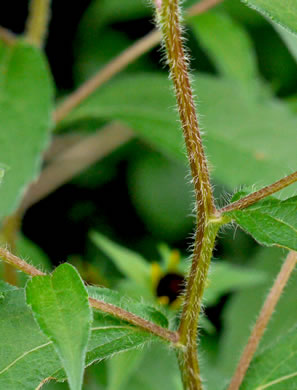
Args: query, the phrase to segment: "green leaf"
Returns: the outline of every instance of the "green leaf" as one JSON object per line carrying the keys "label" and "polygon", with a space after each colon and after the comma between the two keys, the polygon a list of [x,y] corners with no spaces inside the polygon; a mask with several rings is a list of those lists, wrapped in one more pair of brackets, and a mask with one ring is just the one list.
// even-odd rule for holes
{"label": "green leaf", "polygon": [[107,390],[119,390],[124,388],[130,378],[139,366],[146,352],[144,349],[134,349],[117,355],[108,361],[108,377],[109,377]]}
{"label": "green leaf", "polygon": [[1,298],[1,293],[4,292],[14,290],[18,289],[16,287],[5,282],[1,280],[0,281],[0,296]]}
{"label": "green leaf", "polygon": [[155,152],[143,153],[137,158],[132,160],[128,167],[127,178],[132,202],[137,212],[147,226],[148,230],[160,239],[170,242],[177,241],[182,239],[194,229],[194,219],[191,215],[194,202],[191,185],[186,178],[188,173],[187,168],[182,162],[169,159]]}
{"label": "green leaf", "polygon": [[[220,349],[218,360],[219,366],[227,375],[231,376],[235,369],[243,349],[247,342],[253,325],[259,313],[270,288],[280,269],[283,261],[286,255],[286,251],[274,247],[270,248],[261,247],[253,259],[251,266],[256,272],[265,272],[266,276],[266,281],[262,284],[234,293],[224,308],[223,315],[223,331],[221,336]],[[291,309],[296,305],[296,296],[297,274],[295,271],[292,275],[278,303],[275,311],[261,340],[260,349],[268,346],[276,340],[280,335],[284,334],[296,325],[296,311]]]}
{"label": "green leaf", "polygon": [[30,46],[19,40],[15,45],[7,47],[0,43],[0,120],[1,124],[0,143],[0,166],[5,169],[5,176],[0,189],[0,219],[12,213],[15,209],[29,183],[36,178],[40,170],[41,160],[41,155],[48,143],[50,135],[49,130],[52,125],[51,115],[53,107],[53,89],[52,82],[47,65],[42,53],[36,48]]}
{"label": "green leaf", "polygon": [[215,12],[208,12],[203,14],[196,16],[190,20],[190,24],[200,43],[212,60],[218,70],[223,76],[241,83],[252,93],[255,91],[258,74],[256,57],[252,43],[247,33],[241,25],[234,21],[226,14]]}
{"label": "green leaf", "polygon": [[250,7],[253,8],[265,16],[268,17],[282,26],[293,33],[297,34],[297,11],[296,2],[297,1],[293,0],[241,0]]}
{"label": "green leaf", "polygon": [[111,241],[102,235],[96,232],[92,232],[91,237],[92,241],[113,261],[116,266],[124,275],[132,280],[134,280],[137,284],[149,286],[150,278],[150,267],[148,262],[140,255]]}
{"label": "green leaf", "polygon": [[46,336],[42,334],[34,319],[31,311],[25,302],[24,289],[14,290],[4,293],[4,299],[0,299],[0,309],[1,313],[0,320],[0,341],[1,345],[0,354],[0,388],[11,390],[15,390],[19,388],[26,390],[31,390],[36,389],[43,380],[61,368],[61,364],[52,343]]}
{"label": "green leaf", "polygon": [[127,384],[120,390],[155,390],[159,389],[166,390],[182,390],[181,380],[176,358],[173,350],[170,350],[160,343],[156,344],[155,343],[150,345],[138,368]]}
{"label": "green leaf", "polygon": [[[232,82],[215,77],[199,74],[194,82],[194,88],[199,98],[199,111],[201,115],[201,124],[205,132],[205,141],[210,159],[213,177],[232,188],[244,184],[252,184],[257,181],[264,185],[272,182],[283,176],[284,172],[297,165],[296,144],[285,140],[296,138],[297,118],[286,105],[277,100],[252,98],[245,89]],[[79,119],[99,118],[109,120],[116,119],[122,121],[136,131],[139,136],[167,155],[186,163],[183,138],[177,119],[177,115],[174,110],[175,102],[167,76],[147,73],[134,75],[115,80],[107,86],[103,86],[92,95],[65,120],[62,126],[71,126]],[[286,138],[283,137],[282,128],[286,128]]]}
{"label": "green leaf", "polygon": [[0,183],[1,185],[5,172],[6,171],[2,168],[0,168]]}
{"label": "green leaf", "polygon": [[242,210],[236,210],[226,214],[236,221],[242,229],[253,236],[256,241],[263,245],[270,246],[278,246],[293,250],[297,250],[297,196],[286,199],[282,201],[271,196],[249,207]]}
{"label": "green leaf", "polygon": [[254,358],[241,386],[240,389],[245,390],[262,390],[266,389],[281,390],[292,390],[296,389],[297,379],[297,327],[294,327],[293,329],[270,346],[261,352]]}
{"label": "green leaf", "polygon": [[266,276],[264,272],[257,271],[247,268],[237,266],[224,262],[215,262],[211,267],[209,278],[209,282],[207,284],[203,299],[206,306],[210,306],[216,304],[221,296],[228,293],[232,292],[236,290],[245,289],[262,283],[266,281]]}
{"label": "green leaf", "polygon": [[297,36],[288,31],[282,27],[275,23],[272,23],[275,29],[279,34],[286,45],[288,49],[294,58],[297,63]]}
{"label": "green leaf", "polygon": [[52,341],[57,352],[66,371],[71,390],[80,390],[82,385],[86,350],[89,337],[91,321],[92,321],[91,310],[89,305],[87,292],[81,279],[78,273],[73,266],[65,263],[56,268],[52,275],[33,277],[27,284],[26,290],[27,302],[32,308],[35,317],[41,329]]}
{"label": "green leaf", "polygon": [[[61,381],[66,379],[61,361],[57,354],[52,341],[42,333],[33,316],[32,312],[26,304],[23,288],[12,291],[4,291],[0,300],[0,381],[0,389],[15,390],[21,386],[22,390],[35,390],[45,378],[51,377]],[[86,362],[87,366],[95,362],[111,356],[117,353],[142,346],[160,339],[127,323],[94,309],[93,314],[93,322],[91,328],[91,336],[87,347]],[[97,291],[93,286],[91,295],[99,297],[111,303],[120,303],[124,309],[131,306],[135,314],[143,314],[146,319],[154,321],[161,326],[168,325],[168,321],[161,313],[154,309],[127,299],[123,299],[123,295],[104,289]]]}

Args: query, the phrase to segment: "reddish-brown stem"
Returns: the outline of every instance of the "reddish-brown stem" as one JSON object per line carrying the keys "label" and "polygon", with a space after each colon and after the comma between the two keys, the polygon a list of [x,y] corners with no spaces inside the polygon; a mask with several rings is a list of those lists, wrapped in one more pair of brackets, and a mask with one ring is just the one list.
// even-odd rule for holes
{"label": "reddish-brown stem", "polygon": [[276,305],[287,283],[289,278],[297,263],[297,252],[292,251],[288,255],[275,281],[271,290],[268,295],[251,334],[230,384],[228,390],[237,390],[239,389],[247,370],[254,355],[261,339],[266,329],[268,323],[274,311]]}
{"label": "reddish-brown stem", "polygon": [[[1,233],[0,235],[3,242],[9,249],[13,253],[15,253],[15,245],[18,232],[20,227],[21,221],[20,215],[17,213],[5,218],[3,221],[1,229]],[[4,280],[8,283],[14,285],[18,285],[18,280],[17,276],[16,269],[6,262],[4,265]]]}
{"label": "reddish-brown stem", "polygon": [[15,43],[16,39],[16,37],[14,33],[13,33],[9,30],[1,26],[0,27],[0,39],[4,41],[3,42],[7,44],[7,45],[11,45]]}
{"label": "reddish-brown stem", "polygon": [[169,341],[174,344],[178,343],[179,337],[177,332],[173,332],[159,326],[121,308],[108,303],[91,298],[88,299],[92,307],[99,310],[112,315],[118,318],[128,322],[133,325],[137,326],[150,333],[154,334],[167,341]]}
{"label": "reddish-brown stem", "polygon": [[199,3],[194,5],[187,10],[187,14],[190,16],[192,16],[200,14],[214,7],[223,1],[224,0],[203,0],[205,1],[200,1]]}
{"label": "reddish-brown stem", "polygon": [[0,248],[0,257],[5,263],[9,264],[15,268],[16,268],[29,275],[34,276],[38,276],[45,275],[43,272],[32,266],[23,260],[18,257],[14,255],[6,249],[4,248]]}
{"label": "reddish-brown stem", "polygon": [[226,206],[219,210],[222,213],[237,210],[241,210],[248,207],[266,197],[275,193],[292,184],[297,181],[297,171],[287,176],[272,184],[265,187],[260,190],[246,196],[242,198],[237,201]]}
{"label": "reddish-brown stem", "polygon": [[[93,298],[89,298],[89,302],[92,307],[114,316],[131,324],[138,327],[167,341],[174,344],[178,344],[179,336],[177,332],[170,331],[140,317],[121,308],[111,304]],[[0,247],[0,258],[4,260],[4,262],[9,264],[27,274],[33,277],[36,276],[45,276],[46,274],[18,257],[14,255],[6,249]]]}
{"label": "reddish-brown stem", "polygon": [[[122,70],[128,65],[145,53],[154,47],[160,42],[161,38],[160,32],[156,30],[152,30],[149,34],[135,42],[134,44],[129,47],[108,63],[93,76],[63,101],[57,108],[54,114],[54,119],[57,123],[64,119],[68,114],[99,87],[110,79],[116,74]],[[188,9],[188,15],[191,16],[197,15],[204,12],[218,4],[221,0],[204,0]]]}

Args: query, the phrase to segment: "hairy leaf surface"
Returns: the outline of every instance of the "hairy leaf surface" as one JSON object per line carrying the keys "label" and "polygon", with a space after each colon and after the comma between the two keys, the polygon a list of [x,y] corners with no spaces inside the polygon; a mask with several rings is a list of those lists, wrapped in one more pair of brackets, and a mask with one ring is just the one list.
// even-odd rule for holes
{"label": "hairy leaf surface", "polygon": [[[34,390],[46,378],[51,377],[61,380],[65,380],[66,376],[52,341],[42,333],[34,318],[31,310],[26,304],[24,290],[20,289],[6,292],[8,286],[4,285],[0,297],[0,309],[1,313],[0,320],[0,387],[9,390],[15,390],[20,387],[24,390]],[[159,339],[146,332],[142,331],[131,325],[96,310],[93,313],[93,321],[91,327],[91,335],[87,346],[86,365],[113,355],[119,352],[135,348]],[[145,313],[146,319],[153,321],[160,325],[166,325],[167,321],[164,315],[151,307],[147,308],[138,302],[132,309],[135,314]],[[108,289],[101,289],[96,294],[96,288],[93,288],[93,294],[109,302],[121,302],[123,307],[127,307],[129,301],[133,307],[133,301],[125,299],[118,294],[108,293]]]}
{"label": "hairy leaf surface", "polygon": [[69,264],[65,263],[56,268],[52,275],[38,276],[31,279],[27,284],[26,290],[27,302],[32,308],[35,317],[41,329],[49,338],[52,342],[61,360],[63,366],[66,372],[71,390],[80,390],[82,385],[86,351],[89,338],[92,313],[89,305],[87,292],[81,279],[74,267]]}
{"label": "hairy leaf surface", "polygon": [[256,9],[257,11],[273,20],[288,30],[296,34],[297,34],[297,11],[296,2],[297,1],[293,0],[241,0],[246,4],[252,8]]}
{"label": "hairy leaf surface", "polygon": [[245,209],[233,211],[227,214],[239,224],[245,231],[249,233],[261,244],[268,246],[278,246],[293,250],[297,250],[297,196],[289,198],[283,201],[271,196]]}

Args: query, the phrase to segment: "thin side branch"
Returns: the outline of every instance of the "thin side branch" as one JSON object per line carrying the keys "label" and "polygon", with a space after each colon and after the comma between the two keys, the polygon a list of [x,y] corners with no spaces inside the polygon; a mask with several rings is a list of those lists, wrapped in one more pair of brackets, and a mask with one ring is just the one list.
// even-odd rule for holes
{"label": "thin side branch", "polygon": [[42,172],[38,180],[31,185],[22,201],[18,211],[21,215],[31,206],[83,171],[88,167],[108,154],[113,150],[128,141],[133,137],[133,133],[127,128],[120,124],[112,123],[100,130],[93,135],[86,137],[63,151],[53,160],[49,164]]}
{"label": "thin side branch", "polygon": [[88,80],[60,104],[57,108],[54,114],[54,119],[57,124],[59,122],[67,116],[67,114],[77,106],[90,95],[100,86],[109,80],[113,76],[125,68],[129,64],[155,46],[160,42],[160,33],[154,29],[152,32],[137,41],[104,66],[101,70]]}
{"label": "thin side branch", "polygon": [[175,344],[178,343],[179,339],[177,332],[173,332],[159,326],[136,315],[125,310],[121,308],[108,303],[91,298],[88,299],[92,307],[99,310],[112,315],[131,324],[141,328],[165,340]]}
{"label": "thin side branch", "polygon": [[[20,228],[21,220],[20,216],[17,213],[5,218],[2,223],[0,235],[1,240],[6,247],[14,254],[16,249],[15,245],[16,243],[17,234]],[[17,274],[16,269],[9,264],[4,262],[4,280],[8,283],[17,286],[18,282]]]}
{"label": "thin side branch", "polygon": [[[54,119],[57,123],[64,119],[68,114],[99,87],[110,79],[116,74],[118,73],[135,60],[157,45],[161,40],[161,33],[155,29],[144,37],[140,39],[133,44],[108,63],[91,78],[64,100],[57,108],[54,114]],[[192,16],[200,14],[217,5],[217,4],[223,0],[204,0],[188,9],[188,16]]]}
{"label": "thin side branch", "polygon": [[297,182],[297,171],[287,176],[272,184],[265,187],[260,190],[246,196],[237,201],[226,206],[218,211],[222,213],[236,210],[241,210],[248,207],[266,197],[275,193],[296,182]]}
{"label": "thin side branch", "polygon": [[20,270],[25,273],[34,277],[35,276],[41,276],[46,274],[32,266],[23,260],[18,257],[14,255],[6,249],[0,247],[0,258],[6,263],[11,265],[15,268]]}
{"label": "thin side branch", "polygon": [[267,327],[267,325],[273,313],[275,308],[292,272],[297,264],[297,252],[290,251],[279,273],[269,294],[268,295],[251,334],[248,342],[241,357],[240,361],[230,384],[228,390],[238,390],[243,380],[252,359],[256,351],[260,341]]}
{"label": "thin side branch", "polygon": [[[177,332],[170,331],[155,324],[140,317],[121,308],[111,304],[93,298],[89,298],[89,302],[92,308],[99,310],[114,316],[159,337],[174,344],[178,344],[179,338]],[[6,249],[0,247],[0,257],[4,262],[9,264],[27,274],[33,277],[36,276],[45,276],[46,274],[18,257],[14,255]]]}
{"label": "thin side branch", "polygon": [[31,0],[30,2],[28,19],[26,24],[25,35],[30,42],[38,47],[43,47],[44,43],[47,36],[49,20],[50,20],[50,10],[51,0]]}
{"label": "thin side branch", "polygon": [[210,9],[214,7],[223,1],[224,0],[203,0],[205,1],[201,1],[197,4],[195,4],[188,9],[187,12],[188,15],[191,16],[197,15],[205,12]]}
{"label": "thin side branch", "polygon": [[7,29],[1,26],[0,27],[0,38],[2,41],[8,45],[13,45],[15,43],[16,39],[16,35],[14,33]]}

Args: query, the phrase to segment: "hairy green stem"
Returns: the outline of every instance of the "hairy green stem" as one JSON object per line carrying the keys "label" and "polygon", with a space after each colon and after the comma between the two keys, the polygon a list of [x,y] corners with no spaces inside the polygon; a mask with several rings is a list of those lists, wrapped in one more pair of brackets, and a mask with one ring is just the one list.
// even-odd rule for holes
{"label": "hairy green stem", "polygon": [[182,43],[182,39],[178,0],[163,0],[158,2],[156,10],[159,24],[161,30],[171,76],[174,86],[180,118],[187,150],[188,158],[194,185],[196,202],[197,226],[191,269],[187,282],[183,309],[179,329],[180,343],[182,347],[178,352],[178,357],[184,388],[188,390],[202,390],[197,350],[197,328],[202,299],[216,236],[222,220],[214,205],[213,197],[206,160],[203,148],[188,72],[187,62]]}
{"label": "hairy green stem", "polygon": [[198,359],[197,343],[199,314],[200,314],[202,305],[202,300],[212,255],[216,236],[221,224],[221,219],[209,220],[205,226],[199,226],[196,235],[192,260],[192,267],[188,278],[182,315],[179,330],[180,340],[180,344],[184,345],[184,349],[178,352],[178,358],[183,380],[184,388],[188,390],[198,390],[202,389]]}
{"label": "hairy green stem", "polygon": [[25,36],[30,42],[38,47],[42,47],[44,44],[47,35],[50,16],[50,8],[51,0],[31,0],[29,8],[29,14],[26,25]]}
{"label": "hairy green stem", "polygon": [[215,209],[206,160],[202,144],[190,82],[188,74],[188,67],[182,43],[182,39],[178,0],[163,0],[161,9],[158,13],[165,48],[167,56],[167,60],[170,70],[171,77],[174,85],[180,118],[187,150],[188,158],[193,179],[196,197],[196,204],[200,222],[203,214],[213,215]]}

